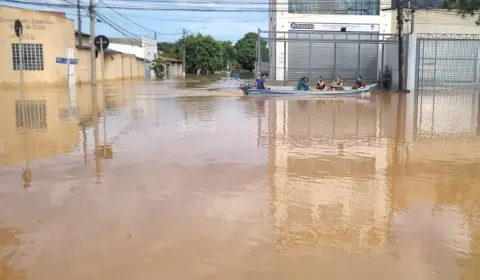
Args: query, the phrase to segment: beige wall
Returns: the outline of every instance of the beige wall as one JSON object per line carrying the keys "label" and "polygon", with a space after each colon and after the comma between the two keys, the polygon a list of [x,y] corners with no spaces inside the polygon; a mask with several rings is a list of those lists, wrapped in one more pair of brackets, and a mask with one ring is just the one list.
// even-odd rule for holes
{"label": "beige wall", "polygon": [[[104,59],[105,73],[105,80],[126,80],[144,78],[145,74],[143,65],[144,61],[128,54],[115,53],[111,52],[107,52],[104,54],[105,60]],[[90,68],[91,70],[90,54],[90,50],[86,48],[77,48],[77,56],[79,60],[79,65],[76,66],[76,83],[81,84],[90,83],[91,79]],[[102,81],[102,70],[101,65],[102,62],[99,55],[96,61],[97,77],[97,81]]]}
{"label": "beige wall", "polygon": [[[90,49],[86,48],[79,48],[77,47],[75,56],[79,59],[79,64],[75,68],[76,83],[79,84],[90,83],[91,79],[91,55]],[[97,80],[101,80],[101,61],[98,57],[96,60],[96,72]]]}
{"label": "beige wall", "polygon": [[26,85],[53,84],[66,84],[67,78],[66,66],[61,64],[56,64],[56,57],[66,57],[67,48],[75,48],[74,21],[51,13],[39,12],[23,9],[0,6],[0,53],[3,54],[2,64],[0,64],[0,87],[16,86],[19,82],[19,71],[13,71],[12,52],[12,43],[18,43],[18,39],[15,35],[13,27],[13,22],[17,19],[23,20],[23,43],[43,44],[44,67],[44,71],[25,71],[24,78]]}
{"label": "beige wall", "polygon": [[[414,32],[419,33],[435,33],[458,34],[480,34],[480,27],[475,24],[477,16],[472,17],[468,16],[464,18],[455,13],[442,10],[419,10],[414,15]],[[397,33],[396,27],[397,23],[396,17],[397,13],[393,10],[392,15],[392,28],[391,33]],[[406,23],[404,27],[404,32],[409,33],[411,29],[411,23]]]}

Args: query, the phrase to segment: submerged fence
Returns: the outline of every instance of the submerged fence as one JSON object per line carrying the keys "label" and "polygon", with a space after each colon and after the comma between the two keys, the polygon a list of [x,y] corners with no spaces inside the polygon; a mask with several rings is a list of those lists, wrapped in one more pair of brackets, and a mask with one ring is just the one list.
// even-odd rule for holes
{"label": "submerged fence", "polygon": [[[384,34],[365,32],[339,32],[317,31],[305,31],[293,30],[286,32],[259,31],[258,46],[261,40],[267,41],[269,49],[269,58],[262,57],[262,51],[257,51],[257,71],[268,74],[271,80],[285,84],[298,81],[301,77],[308,77],[312,82],[321,76],[328,82],[333,81],[336,76],[340,76],[345,82],[353,82],[357,75],[361,75],[366,83],[378,83],[383,87],[398,87],[398,43],[396,34]],[[408,47],[408,40],[405,41],[405,51]]]}

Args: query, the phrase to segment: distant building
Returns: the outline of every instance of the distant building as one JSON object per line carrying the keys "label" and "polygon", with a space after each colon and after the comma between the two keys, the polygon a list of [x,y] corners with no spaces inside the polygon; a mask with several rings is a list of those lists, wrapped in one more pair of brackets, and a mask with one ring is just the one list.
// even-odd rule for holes
{"label": "distant building", "polygon": [[182,75],[183,71],[183,64],[181,60],[170,58],[161,56],[159,57],[163,62],[164,67],[165,65],[165,72],[167,75],[171,75],[175,76]]}

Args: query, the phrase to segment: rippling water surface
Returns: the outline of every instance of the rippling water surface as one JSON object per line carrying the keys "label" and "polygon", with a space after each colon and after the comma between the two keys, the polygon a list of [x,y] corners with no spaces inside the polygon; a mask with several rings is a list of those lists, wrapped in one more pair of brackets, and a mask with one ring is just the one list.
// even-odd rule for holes
{"label": "rippling water surface", "polygon": [[215,79],[196,82],[182,81],[107,85],[106,89],[77,88],[76,113],[71,114],[68,96],[63,90],[27,90],[25,106],[26,117],[22,119],[18,91],[3,91],[0,95],[0,279],[326,279],[459,279],[480,279],[480,140],[479,97],[475,94],[443,92],[402,95],[375,95],[370,101],[261,98],[243,97],[232,91],[236,81]]}

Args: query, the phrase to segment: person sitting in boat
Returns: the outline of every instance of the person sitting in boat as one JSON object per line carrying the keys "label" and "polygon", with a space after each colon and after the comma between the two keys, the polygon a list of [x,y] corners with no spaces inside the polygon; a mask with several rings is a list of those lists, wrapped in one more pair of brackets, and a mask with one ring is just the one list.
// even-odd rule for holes
{"label": "person sitting in boat", "polygon": [[306,91],[310,90],[309,83],[309,81],[307,77],[302,77],[299,81],[297,86],[297,90],[306,90]]}
{"label": "person sitting in boat", "polygon": [[325,85],[325,81],[324,83],[323,78],[321,75],[318,79],[316,86],[317,89],[320,90],[324,90],[326,86]]}
{"label": "person sitting in boat", "polygon": [[334,82],[332,82],[331,86],[330,84],[330,89],[333,90],[343,90],[343,82],[340,77],[341,76],[337,76]]}
{"label": "person sitting in boat", "polygon": [[365,88],[365,84],[364,84],[361,76],[360,75],[356,77],[356,82],[354,86],[352,86],[352,89],[361,89]]}
{"label": "person sitting in boat", "polygon": [[267,90],[265,83],[266,79],[266,75],[265,74],[261,76],[256,80],[256,88],[258,89]]}

